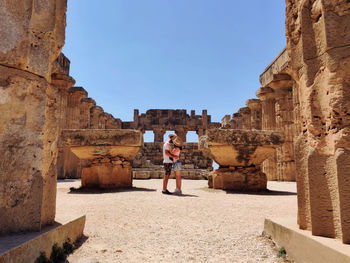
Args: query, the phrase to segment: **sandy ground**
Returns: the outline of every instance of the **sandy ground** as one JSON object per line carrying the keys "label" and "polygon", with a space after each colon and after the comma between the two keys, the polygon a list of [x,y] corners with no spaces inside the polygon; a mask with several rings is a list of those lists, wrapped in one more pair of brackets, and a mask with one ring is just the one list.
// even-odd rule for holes
{"label": "sandy ground", "polygon": [[[277,256],[276,249],[271,241],[261,235],[263,228],[264,218],[273,217],[296,216],[296,183],[269,182],[268,187],[272,192],[261,194],[252,194],[232,193],[220,190],[207,189],[207,181],[201,181],[183,180],[183,196],[168,196],[161,193],[161,180],[154,179],[150,180],[134,180],[134,189],[112,192],[70,192],[69,187],[80,187],[80,181],[62,181],[58,183],[57,210],[58,216],[62,215],[79,216],[86,213],[87,218],[85,230],[85,234],[88,238],[79,249],[67,259],[71,263],[78,263],[141,262],[263,262],[285,262]],[[174,190],[175,180],[169,180],[169,189]]]}

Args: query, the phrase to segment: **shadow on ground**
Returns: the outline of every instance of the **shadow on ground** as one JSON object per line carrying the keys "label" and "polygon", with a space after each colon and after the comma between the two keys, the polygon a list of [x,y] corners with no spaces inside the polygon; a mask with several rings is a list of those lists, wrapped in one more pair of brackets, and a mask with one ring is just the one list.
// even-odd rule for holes
{"label": "shadow on ground", "polygon": [[[88,237],[84,235],[78,239],[74,244],[74,250],[76,250],[82,246],[88,239]],[[70,263],[70,261],[68,260],[66,260],[62,263]],[[86,261],[81,261],[84,262]]]}
{"label": "shadow on ground", "polygon": [[282,191],[276,191],[267,189],[266,191],[252,192],[254,191],[241,191],[223,190],[228,194],[233,194],[250,195],[255,195],[272,196],[288,196],[297,195],[297,193],[296,192]]}
{"label": "shadow on ground", "polygon": [[58,178],[57,183],[62,183],[75,182],[80,181],[80,179],[59,179]]}
{"label": "shadow on ground", "polygon": [[67,193],[72,194],[97,194],[112,193],[131,192],[153,192],[157,191],[156,189],[144,188],[137,187],[127,188],[109,189],[89,188],[81,188],[83,187],[77,188],[71,187],[69,192]]}
{"label": "shadow on ground", "polygon": [[180,195],[175,195],[173,196],[182,197],[199,197],[196,195],[186,194],[182,194]]}

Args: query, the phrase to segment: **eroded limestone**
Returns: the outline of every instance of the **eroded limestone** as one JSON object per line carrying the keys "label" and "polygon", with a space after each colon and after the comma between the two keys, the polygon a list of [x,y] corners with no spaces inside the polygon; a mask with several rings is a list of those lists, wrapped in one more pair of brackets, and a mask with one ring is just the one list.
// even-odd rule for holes
{"label": "eroded limestone", "polygon": [[82,170],[82,186],[89,187],[109,188],[132,187],[132,171],[131,162],[142,147],[143,141],[141,132],[134,130],[91,130],[64,130],[62,134],[62,139],[65,145],[70,147],[73,153],[81,159],[87,161]]}
{"label": "eroded limestone", "polygon": [[260,164],[274,152],[276,147],[284,142],[283,137],[283,133],[275,131],[255,131],[245,130],[223,129],[209,129],[205,136],[200,137],[200,146],[209,150],[212,157],[221,167],[212,173],[212,185],[214,188],[235,190],[266,190],[266,175],[260,169]]}

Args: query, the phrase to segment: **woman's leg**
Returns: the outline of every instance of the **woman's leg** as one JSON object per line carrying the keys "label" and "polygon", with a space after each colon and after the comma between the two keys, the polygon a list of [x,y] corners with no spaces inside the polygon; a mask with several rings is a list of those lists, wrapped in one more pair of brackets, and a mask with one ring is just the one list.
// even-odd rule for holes
{"label": "woman's leg", "polygon": [[176,170],[175,172],[176,182],[176,189],[181,190],[181,172],[180,170]]}

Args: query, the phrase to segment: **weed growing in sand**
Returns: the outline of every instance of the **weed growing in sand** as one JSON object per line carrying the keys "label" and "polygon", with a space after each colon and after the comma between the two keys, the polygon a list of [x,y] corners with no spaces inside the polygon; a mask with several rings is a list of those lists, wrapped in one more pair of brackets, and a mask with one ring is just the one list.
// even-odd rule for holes
{"label": "weed growing in sand", "polygon": [[44,252],[40,252],[40,256],[36,259],[34,263],[51,263],[53,262],[46,257],[46,253]]}
{"label": "weed growing in sand", "polygon": [[73,243],[72,242],[71,238],[68,238],[66,242],[63,243],[63,249],[65,254],[68,255],[72,253],[73,253],[73,252],[75,249],[75,247]]}
{"label": "weed growing in sand", "polygon": [[280,258],[281,258],[285,259],[286,257],[286,253],[287,255],[286,249],[283,247],[281,247],[278,252],[277,256]]}
{"label": "weed growing in sand", "polygon": [[52,251],[50,257],[50,259],[48,259],[45,252],[40,252],[40,256],[36,259],[34,263],[59,263],[64,262],[69,254],[73,253],[75,247],[70,238],[68,238],[66,242],[63,243],[63,248],[58,246],[56,242],[52,247]]}

